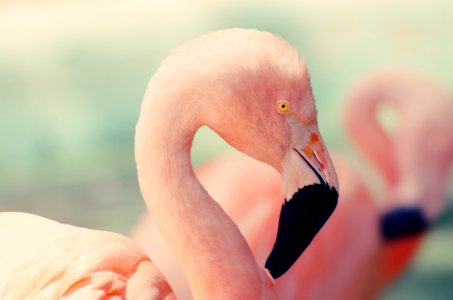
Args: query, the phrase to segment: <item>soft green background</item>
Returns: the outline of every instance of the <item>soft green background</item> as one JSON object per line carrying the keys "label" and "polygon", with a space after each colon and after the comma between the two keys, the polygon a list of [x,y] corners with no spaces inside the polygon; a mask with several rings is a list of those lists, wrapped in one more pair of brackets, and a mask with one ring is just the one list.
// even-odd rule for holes
{"label": "soft green background", "polygon": [[[329,148],[348,154],[352,153],[342,132],[337,113],[341,97],[352,80],[368,70],[385,65],[401,65],[430,74],[446,86],[453,86],[453,2],[445,0],[429,1],[318,1],[304,2],[250,1],[244,4],[239,1],[196,1],[190,2],[110,1],[91,1],[48,1],[0,2],[0,210],[28,211],[73,224],[127,233],[144,207],[137,187],[133,154],[133,136],[141,99],[148,80],[158,65],[171,48],[188,39],[203,33],[230,27],[251,27],[272,31],[293,43],[307,60],[320,116],[320,127]],[[386,292],[382,299],[453,299],[453,210],[450,206],[428,238],[417,259],[405,276]],[[193,155],[196,164],[228,147],[211,133],[205,130],[198,135]]]}

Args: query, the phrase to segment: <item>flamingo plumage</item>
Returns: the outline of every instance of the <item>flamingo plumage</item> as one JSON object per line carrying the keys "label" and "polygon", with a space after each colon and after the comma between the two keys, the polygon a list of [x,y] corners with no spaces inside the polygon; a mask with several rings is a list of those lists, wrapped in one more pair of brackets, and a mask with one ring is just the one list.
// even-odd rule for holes
{"label": "flamingo plumage", "polygon": [[133,300],[158,299],[172,300],[176,299],[167,281],[160,271],[156,268],[142,249],[129,239],[122,235],[111,232],[88,229],[64,224],[32,214],[16,212],[1,212],[0,217],[0,236],[3,242],[0,251],[0,298],[9,300],[42,299],[65,299],[69,300],[86,299],[129,299]]}
{"label": "flamingo plumage", "polygon": [[[300,259],[276,284],[277,295],[282,299],[362,299],[374,296],[403,272],[415,254],[425,232],[421,227],[412,232],[399,232],[395,225],[388,224],[389,217],[402,209],[415,208],[424,214],[427,223],[432,223],[439,213],[443,203],[446,173],[452,160],[453,140],[450,133],[453,125],[448,116],[453,107],[450,95],[433,80],[417,73],[394,69],[386,69],[368,73],[355,82],[348,92],[342,107],[343,120],[352,142],[367,161],[377,170],[385,184],[384,192],[377,195],[369,188],[370,183],[343,157],[337,154],[333,157],[341,188],[340,200],[336,211]],[[272,244],[281,196],[277,185],[278,173],[265,165],[237,153],[229,153],[202,165],[197,171],[197,176],[209,192],[239,226],[258,262],[263,262]],[[152,219],[145,215],[138,222],[130,235],[156,261],[167,276],[176,294],[185,299],[191,299],[190,291],[181,272],[165,242],[155,229]],[[392,133],[386,133],[377,120],[377,111],[384,104],[394,107],[398,123]],[[396,238],[390,239],[384,236],[384,224],[397,234]],[[418,190],[408,196],[406,187],[409,181],[411,186],[418,185]],[[421,182],[424,172],[428,172],[435,180]],[[400,223],[410,223],[414,221],[400,219]],[[433,136],[434,144],[426,143]]]}
{"label": "flamingo plumage", "polygon": [[[306,65],[291,45],[273,34],[255,30],[231,29],[212,33],[192,40],[175,49],[161,65],[150,81],[142,103],[139,120],[136,127],[135,154],[140,189],[149,211],[183,268],[195,299],[276,299],[273,279],[282,276],[304,251],[336,207],[338,196],[338,185],[334,169],[317,127],[317,114]],[[281,215],[274,245],[263,267],[258,265],[244,238],[235,224],[206,191],[196,177],[191,165],[190,150],[194,134],[203,124],[210,127],[237,149],[270,165],[282,174],[282,191],[286,201],[280,203]],[[11,274],[22,273],[27,281],[40,281],[42,273],[26,272],[41,264],[35,261],[23,264],[34,252],[29,249],[22,253],[7,252],[16,257],[10,272],[2,273],[0,287],[8,295],[15,295],[16,291],[5,285]],[[43,240],[43,247],[48,251],[58,250],[63,245],[58,232],[65,226],[34,216],[27,216],[28,220],[38,218],[37,223],[42,223],[43,234],[49,233],[50,238]],[[87,240],[82,250],[69,258],[76,262],[94,256],[104,259],[104,252],[114,246],[114,240],[104,243]],[[117,270],[129,274],[133,269],[130,258],[113,253],[102,265],[105,270]],[[25,244],[36,230],[30,225],[17,236],[5,236]],[[83,229],[75,229],[75,233],[67,236],[75,242],[74,247],[90,233]],[[161,294],[146,290],[136,292],[145,299],[162,299]],[[142,253],[128,240],[122,237],[123,250]],[[71,270],[65,268],[60,275],[49,279],[49,285],[60,285],[58,279]],[[99,289],[109,289],[118,283],[113,279]],[[52,265],[52,256],[40,256],[46,265]],[[85,285],[71,285],[69,292],[79,288],[82,296]],[[26,289],[22,294],[27,299],[30,291]],[[20,218],[14,226],[22,228]]]}

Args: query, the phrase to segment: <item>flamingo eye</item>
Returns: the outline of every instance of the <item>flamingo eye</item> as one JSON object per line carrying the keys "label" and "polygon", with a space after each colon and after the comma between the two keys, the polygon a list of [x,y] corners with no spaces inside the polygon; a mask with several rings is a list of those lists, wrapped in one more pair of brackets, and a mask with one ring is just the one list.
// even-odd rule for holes
{"label": "flamingo eye", "polygon": [[278,100],[275,105],[278,112],[283,113],[283,114],[288,112],[289,110],[289,102],[285,100]]}

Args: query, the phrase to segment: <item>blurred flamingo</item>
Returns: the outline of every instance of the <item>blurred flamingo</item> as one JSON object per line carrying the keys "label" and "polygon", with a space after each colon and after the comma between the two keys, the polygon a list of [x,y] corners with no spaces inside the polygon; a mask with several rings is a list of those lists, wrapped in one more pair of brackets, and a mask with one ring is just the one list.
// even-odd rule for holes
{"label": "blurred flamingo", "polygon": [[[376,265],[379,269],[371,289],[377,291],[388,284],[402,271],[412,258],[421,241],[422,233],[438,217],[444,204],[448,176],[453,158],[453,119],[449,116],[453,110],[453,100],[451,95],[434,80],[424,75],[408,70],[386,69],[371,73],[357,81],[348,94],[343,116],[351,140],[364,155],[368,157],[370,162],[381,174],[386,187],[379,198],[383,199],[380,206],[380,223],[381,245]],[[395,111],[396,121],[395,127],[388,132],[376,123],[377,110],[386,104]]]}
{"label": "blurred flamingo", "polygon": [[[150,81],[142,103],[140,117],[136,128],[135,153],[140,188],[149,211],[183,268],[195,299],[276,299],[272,279],[283,275],[303,252],[334,210],[338,199],[336,174],[317,128],[317,115],[307,69],[294,48],[283,40],[269,33],[254,30],[232,29],[212,33],[190,41],[176,49],[162,64]],[[0,291],[8,297],[20,294],[26,298],[41,293],[45,296],[49,286],[64,295],[80,289],[80,299],[102,299],[104,290],[116,290],[120,278],[115,274],[132,273],[139,261],[146,261],[150,276],[157,272],[128,239],[113,234],[94,232],[62,225],[30,215],[9,224],[3,215],[4,240],[13,246],[5,255],[0,251],[1,257],[12,262],[7,272],[0,271]],[[190,149],[194,135],[201,125],[208,125],[237,149],[270,165],[282,173],[282,190],[286,199],[281,205],[281,215],[274,245],[265,263],[266,270],[258,265],[244,238],[235,224],[224,211],[208,194],[195,176],[190,159]],[[100,293],[99,297],[84,294],[84,288],[95,275],[86,272],[99,270],[92,261],[98,259],[101,270],[115,270],[106,274],[106,280],[92,283]],[[136,281],[148,288],[138,295],[144,299],[162,299],[161,295],[144,281],[144,270]],[[158,273],[158,282],[172,298],[168,287]],[[82,278],[66,283],[66,278],[81,274]],[[19,281],[30,282],[24,290]],[[30,248],[42,239],[38,249]],[[124,247],[119,251],[109,252],[115,247]],[[22,228],[24,221],[31,225]],[[17,235],[11,229],[21,230]],[[18,280],[10,274],[19,274]],[[70,252],[72,247],[81,251]],[[20,252],[15,252],[16,247],[22,248]]]}
{"label": "blurred flamingo", "polygon": [[[453,155],[453,123],[449,115],[453,107],[452,101],[443,89],[430,79],[413,72],[387,69],[368,74],[353,85],[343,107],[343,118],[352,141],[381,174],[387,185],[378,196],[371,192],[359,173],[340,155],[333,156],[341,188],[341,194],[337,210],[296,264],[280,279],[276,281],[277,294],[282,299],[360,299],[373,297],[404,270],[413,256],[427,227],[439,213],[442,203],[446,174]],[[272,244],[281,198],[277,181],[279,174],[265,165],[237,153],[228,153],[204,165],[197,170],[197,175],[205,187],[239,226],[258,262],[264,261]],[[179,268],[175,263],[171,251],[157,231],[151,218],[144,214],[130,234],[158,264],[168,278],[177,295],[183,299],[191,299],[190,291]],[[395,108],[398,119],[397,127],[390,134],[383,130],[377,119],[377,110],[385,103]],[[379,204],[377,197],[384,199]],[[431,174],[428,180],[424,174]]]}

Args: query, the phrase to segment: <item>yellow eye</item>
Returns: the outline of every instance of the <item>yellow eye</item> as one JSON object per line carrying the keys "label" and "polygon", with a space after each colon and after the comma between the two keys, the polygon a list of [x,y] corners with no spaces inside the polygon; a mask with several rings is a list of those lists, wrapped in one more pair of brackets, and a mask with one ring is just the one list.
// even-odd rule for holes
{"label": "yellow eye", "polygon": [[275,105],[276,105],[277,110],[281,113],[287,113],[289,110],[289,105],[288,101],[284,100],[278,100]]}

